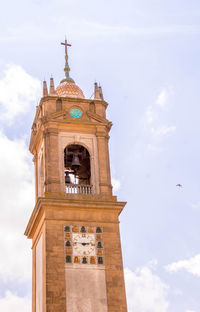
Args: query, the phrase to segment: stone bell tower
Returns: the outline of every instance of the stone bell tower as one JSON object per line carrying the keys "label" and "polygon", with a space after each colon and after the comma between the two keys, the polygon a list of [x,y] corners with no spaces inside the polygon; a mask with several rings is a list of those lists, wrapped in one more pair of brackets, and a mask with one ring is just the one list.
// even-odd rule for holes
{"label": "stone bell tower", "polygon": [[104,99],[101,87],[94,83],[94,99],[85,99],[83,92],[69,75],[69,71],[67,47],[70,46],[65,39],[65,77],[55,90],[53,78],[50,79],[50,87],[48,92],[46,81],[43,82],[43,95],[37,108],[32,128],[30,143],[30,151],[34,156],[36,201],[35,206],[24,234],[32,240],[33,269],[32,286],[32,312],[127,312],[123,269],[118,218],[126,202],[119,202],[112,192],[108,144],[110,130],[112,123],[106,119],[106,109],[108,105]]}

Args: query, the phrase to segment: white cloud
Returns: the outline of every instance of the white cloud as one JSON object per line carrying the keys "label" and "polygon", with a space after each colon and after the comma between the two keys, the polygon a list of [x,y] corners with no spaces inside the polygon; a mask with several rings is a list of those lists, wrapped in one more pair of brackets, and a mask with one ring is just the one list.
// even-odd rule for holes
{"label": "white cloud", "polygon": [[191,205],[192,209],[197,210],[195,211],[200,211],[200,202],[195,202],[197,203],[192,203]]}
{"label": "white cloud", "polygon": [[170,134],[168,133],[172,133],[176,131],[176,126],[168,126],[162,125],[164,126],[161,126],[157,128],[156,129],[152,127],[151,130],[153,135],[156,136],[164,136]]}
{"label": "white cloud", "polygon": [[155,100],[155,102],[147,107],[145,112],[144,123],[145,130],[148,132],[148,135],[151,134],[151,136],[147,146],[148,151],[153,152],[163,152],[164,150],[163,145],[161,146],[162,139],[167,136],[175,132],[176,130],[176,126],[174,125],[165,125],[165,122],[163,122],[166,118],[166,116],[168,105],[169,96],[174,94],[173,88],[171,87],[167,89],[166,88],[162,88],[157,97]]}
{"label": "white cloud", "polygon": [[1,118],[0,116],[1,121],[9,122],[11,123],[17,115],[21,113],[21,114],[25,113],[30,109],[31,105],[36,105],[38,100],[41,95],[41,85],[39,80],[33,77],[26,73],[22,67],[15,65],[8,65],[4,72],[4,76],[0,81],[0,106]]}
{"label": "white cloud", "polygon": [[146,27],[133,27],[125,25],[111,25],[98,23],[90,21],[85,21],[85,25],[88,25],[90,28],[90,33],[94,33],[100,35],[111,36],[116,35],[120,36],[121,35],[129,35],[137,37],[138,36],[149,36],[178,35],[176,34],[181,35],[199,34],[200,32],[200,27],[197,25],[168,25],[164,26]]}
{"label": "white cloud", "polygon": [[195,312],[197,311],[191,310],[186,310],[186,312]]}
{"label": "white cloud", "polygon": [[128,309],[129,312],[167,312],[168,306],[167,296],[169,287],[163,282],[161,280],[157,275],[152,273],[151,267],[155,268],[156,263],[154,260],[150,265],[139,268],[134,272],[128,269],[125,269],[126,293],[127,293]]}
{"label": "white cloud", "polygon": [[156,104],[162,107],[164,107],[166,105],[168,97],[168,93],[166,89],[164,89],[166,88],[162,89],[156,100]]}
{"label": "white cloud", "polygon": [[169,272],[176,272],[183,269],[192,274],[196,276],[200,277],[200,254],[197,254],[197,255],[187,260],[181,260],[177,262],[174,262],[166,266],[165,265],[165,269]]}
{"label": "white cloud", "polygon": [[156,111],[154,110],[153,106],[148,106],[145,113],[146,114],[147,122],[150,123],[151,123],[156,119],[157,115]]}
{"label": "white cloud", "polygon": [[32,179],[33,175],[33,168],[31,164],[31,156],[29,156],[28,149],[23,140],[10,140],[0,131],[0,144],[1,148],[0,159],[0,178],[1,200],[0,236],[0,248],[1,252],[0,271],[0,279],[6,280],[14,279],[18,279],[21,281],[27,280],[31,278],[31,242],[27,240],[23,234],[29,217],[34,205],[34,184]]}
{"label": "white cloud", "polygon": [[[32,23],[31,21],[27,22],[23,22],[14,27],[9,24],[7,25],[7,29],[5,29],[5,32],[0,34],[0,41],[1,43],[10,42],[23,42],[23,41],[29,44],[33,44],[33,42],[45,42],[54,39],[56,40],[58,37],[58,31],[57,33],[53,32],[46,32],[45,29],[36,23]],[[55,31],[55,26],[54,29]],[[31,32],[31,37],[30,35]]]}
{"label": "white cloud", "polygon": [[7,291],[4,297],[0,297],[0,311],[5,312],[10,312],[17,311],[24,312],[31,311],[31,299],[28,297],[20,297],[13,293],[9,291]]}
{"label": "white cloud", "polygon": [[113,192],[115,192],[119,190],[121,185],[120,186],[120,181],[114,178],[112,178],[112,180]]}
{"label": "white cloud", "polygon": [[[173,132],[176,130],[176,126],[172,126],[162,125],[161,126],[157,125],[158,123],[162,122],[162,115],[166,113],[166,108],[168,103],[168,99],[171,94],[173,94],[173,92],[172,88],[169,89],[163,88],[162,89],[159,93],[155,101],[156,102],[148,106],[145,112],[145,121],[148,125],[149,124],[148,128],[154,136],[163,136]],[[150,124],[151,125],[151,129],[149,129]]]}
{"label": "white cloud", "polygon": [[155,270],[158,264],[158,263],[157,259],[152,259],[152,260],[148,262],[148,268],[151,268],[149,269]]}
{"label": "white cloud", "polygon": [[166,89],[167,88],[162,88],[153,104],[148,106],[145,112],[144,122],[144,126],[147,132],[151,134],[151,140],[147,145],[147,149],[152,152],[161,152],[165,149],[157,144],[160,143],[163,138],[170,134],[174,133],[176,130],[176,126],[174,125],[165,125],[163,121],[162,123],[163,117],[166,119],[166,109],[168,106],[168,102],[169,96],[173,94],[174,93],[172,88]]}
{"label": "white cloud", "polygon": [[[118,23],[115,25],[99,23],[93,20],[77,18],[75,16],[67,18],[67,25],[65,16],[59,15],[59,17],[56,16],[50,17],[49,32],[44,31],[45,28],[38,25],[30,20],[22,23],[16,27],[8,25],[5,32],[0,35],[0,42],[17,41],[33,42],[34,41],[40,42],[49,41],[53,38],[57,39],[60,35],[60,29],[66,28],[66,24],[68,31],[72,37],[79,36],[87,34],[87,36],[101,36],[106,37],[121,36],[144,37],[157,36],[161,37],[166,36],[187,35],[200,34],[200,29],[199,25],[171,25],[161,26],[161,25],[149,27],[132,27],[125,24],[118,25],[120,24]],[[28,36],[31,32],[32,36]]]}

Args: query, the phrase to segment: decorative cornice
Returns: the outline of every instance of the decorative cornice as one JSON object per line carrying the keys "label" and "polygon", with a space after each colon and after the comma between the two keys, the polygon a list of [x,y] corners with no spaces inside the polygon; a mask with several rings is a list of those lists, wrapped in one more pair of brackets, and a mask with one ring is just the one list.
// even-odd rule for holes
{"label": "decorative cornice", "polygon": [[95,210],[102,214],[102,210],[109,211],[109,210],[115,212],[119,215],[123,209],[127,202],[118,202],[116,196],[96,195],[84,195],[70,194],[66,194],[66,198],[38,198],[36,204],[29,221],[24,234],[30,238],[32,238],[34,233],[33,232],[34,224],[39,222],[42,216],[41,212],[49,209],[60,210],[58,209],[66,210],[70,209],[77,210],[83,209],[88,210]]}

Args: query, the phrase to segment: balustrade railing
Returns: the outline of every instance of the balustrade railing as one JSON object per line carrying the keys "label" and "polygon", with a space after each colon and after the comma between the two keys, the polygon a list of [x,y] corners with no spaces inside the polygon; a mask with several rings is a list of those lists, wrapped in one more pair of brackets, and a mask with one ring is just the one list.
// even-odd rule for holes
{"label": "balustrade railing", "polygon": [[66,193],[69,194],[92,194],[93,192],[93,190],[92,185],[88,185],[72,184],[66,184]]}

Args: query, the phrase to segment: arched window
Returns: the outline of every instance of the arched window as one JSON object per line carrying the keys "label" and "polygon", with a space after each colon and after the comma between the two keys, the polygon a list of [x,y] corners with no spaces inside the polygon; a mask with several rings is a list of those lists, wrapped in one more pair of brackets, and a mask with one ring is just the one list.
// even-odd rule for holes
{"label": "arched window", "polygon": [[89,110],[93,113],[97,112],[96,111],[95,105],[92,101],[89,106]]}
{"label": "arched window", "polygon": [[90,156],[88,151],[84,146],[76,144],[71,144],[73,145],[68,145],[64,150],[64,168],[65,180],[66,192],[69,193],[82,193],[91,194],[92,192],[92,187],[90,182],[91,178]]}
{"label": "arched window", "polygon": [[58,111],[62,110],[62,100],[61,99],[57,99],[56,104],[56,111]]}

